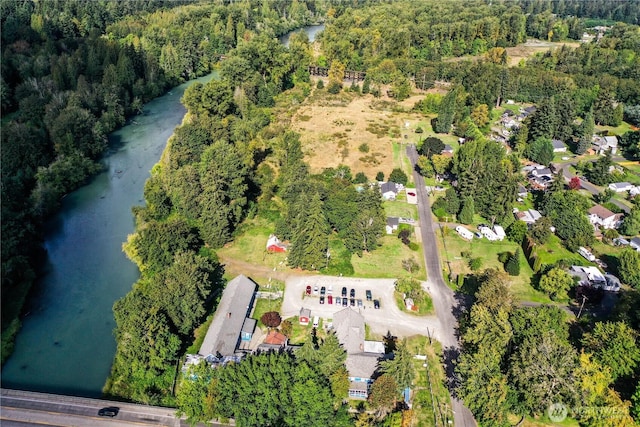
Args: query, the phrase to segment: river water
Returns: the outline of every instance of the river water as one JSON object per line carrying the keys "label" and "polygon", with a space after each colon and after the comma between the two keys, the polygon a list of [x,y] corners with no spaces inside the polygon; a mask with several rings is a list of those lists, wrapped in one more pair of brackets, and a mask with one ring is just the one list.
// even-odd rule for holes
{"label": "river water", "polygon": [[[179,99],[192,81],[173,89],[169,92],[145,105],[143,114],[135,117],[124,127],[110,135],[110,149],[103,159],[105,171],[94,178],[90,183],[65,197],[59,212],[48,224],[44,245],[48,254],[48,264],[46,274],[34,288],[27,306],[22,328],[16,339],[14,352],[2,369],[1,381],[2,387],[79,396],[98,397],[109,373],[116,347],[113,331],[115,324],[112,309],[114,302],[126,294],[139,277],[138,267],[126,257],[122,250],[122,244],[135,229],[131,207],[143,204],[143,188],[152,167],[158,162],[168,139],[186,112]],[[304,29],[312,42],[323,26],[312,26]],[[211,74],[194,81],[207,82],[215,75]],[[283,44],[288,45],[288,35],[281,37]]]}
{"label": "river water", "polygon": [[[186,112],[179,99],[192,81],[178,87],[145,105],[143,114],[133,118],[129,124],[110,135],[110,149],[103,159],[105,171],[93,179],[90,183],[65,197],[60,212],[48,223],[44,246],[48,254],[47,275],[35,286],[25,311],[29,313],[23,320],[23,326],[16,340],[15,351],[2,370],[2,387],[93,397],[99,396],[109,372],[116,346],[113,330],[115,325],[112,309],[113,303],[127,293],[139,276],[137,266],[130,261],[122,251],[122,244],[134,230],[134,221],[131,208],[143,203],[143,188],[151,169],[158,161],[168,139]],[[204,83],[212,78],[212,74],[197,80]]]}

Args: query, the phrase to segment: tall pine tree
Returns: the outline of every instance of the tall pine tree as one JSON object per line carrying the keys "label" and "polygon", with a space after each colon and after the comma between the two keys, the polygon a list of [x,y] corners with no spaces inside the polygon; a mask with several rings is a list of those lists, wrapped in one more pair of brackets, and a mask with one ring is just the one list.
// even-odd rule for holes
{"label": "tall pine tree", "polygon": [[301,210],[298,216],[298,223],[292,237],[292,247],[288,259],[289,266],[298,267],[308,270],[317,270],[325,264],[327,259],[329,226],[322,209],[322,202],[318,193],[315,193],[307,205],[306,210]]}
{"label": "tall pine tree", "polygon": [[594,117],[592,108],[587,113],[580,127],[579,134],[579,139],[576,148],[576,154],[582,155],[588,150],[591,145],[595,124]]}

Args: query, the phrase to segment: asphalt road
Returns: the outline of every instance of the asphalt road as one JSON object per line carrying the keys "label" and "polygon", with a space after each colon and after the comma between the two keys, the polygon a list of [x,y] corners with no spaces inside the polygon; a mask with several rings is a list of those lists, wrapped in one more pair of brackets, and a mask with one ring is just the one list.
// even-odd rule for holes
{"label": "asphalt road", "polygon": [[[287,279],[285,292],[281,310],[283,318],[298,316],[302,307],[310,309],[312,317],[317,316],[324,319],[332,319],[335,313],[345,308],[341,305],[329,304],[325,295],[325,304],[320,304],[320,295],[305,295],[305,289],[308,284],[312,289],[317,286],[319,291],[323,285],[327,290],[332,287],[332,298],[341,297],[341,287],[347,287],[348,292],[353,288],[356,293],[355,300],[362,299],[363,307],[351,307],[363,315],[372,332],[383,336],[390,332],[393,336],[406,337],[417,334],[434,337],[440,341],[439,324],[436,316],[417,316],[403,312],[397,307],[394,296],[394,279],[375,279],[321,276],[292,276]],[[372,299],[380,300],[380,309],[373,309],[373,301],[366,301],[365,293],[367,289],[372,291]]]}
{"label": "asphalt road", "polygon": [[463,301],[460,296],[457,297],[444,281],[441,268],[429,201],[424,179],[415,171],[418,155],[415,146],[411,145],[407,147],[407,154],[414,168],[413,175],[418,197],[418,209],[424,254],[428,278],[427,282],[439,323],[439,339],[443,347],[450,393],[451,391],[454,421],[454,425],[458,427],[469,427],[477,425],[472,414],[455,395],[455,387],[458,382],[454,372],[455,364],[460,349],[457,334],[457,323],[456,314],[462,309]]}
{"label": "asphalt road", "polygon": [[[94,427],[133,426],[152,426],[185,427],[189,425],[185,419],[176,417],[176,409],[103,400],[5,389],[0,389],[0,425],[5,426],[24,426],[28,425]],[[105,407],[116,407],[120,409],[118,415],[112,418],[98,416],[98,411]],[[222,427],[222,424],[213,424],[213,426]]]}
{"label": "asphalt road", "polygon": [[[580,183],[582,188],[590,192],[591,194],[596,195],[600,193],[604,190],[587,181],[583,179],[580,179]],[[562,167],[564,179],[568,183],[575,175],[570,172],[569,167],[575,163],[565,163],[567,164],[557,165]],[[629,213],[630,209],[628,206],[616,199],[611,199],[610,201],[621,209],[626,213]]]}

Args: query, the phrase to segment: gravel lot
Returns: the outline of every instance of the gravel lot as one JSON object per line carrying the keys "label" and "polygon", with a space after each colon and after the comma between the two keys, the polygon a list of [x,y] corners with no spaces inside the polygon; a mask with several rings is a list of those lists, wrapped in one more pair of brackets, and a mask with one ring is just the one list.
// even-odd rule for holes
{"label": "gravel lot", "polygon": [[[318,316],[324,319],[332,319],[334,313],[343,309],[342,305],[328,304],[326,296],[341,297],[342,287],[347,287],[348,292],[353,288],[356,292],[355,300],[362,299],[363,307],[353,307],[365,317],[365,323],[369,325],[372,333],[384,335],[389,331],[396,336],[402,337],[414,335],[430,335],[439,339],[440,333],[439,323],[435,315],[418,317],[401,311],[396,305],[393,295],[395,279],[373,279],[320,276],[295,276],[287,279],[281,313],[284,318],[297,316],[302,307],[311,309],[311,316]],[[325,297],[325,304],[320,304],[320,292],[314,296],[313,290],[316,285],[319,291],[322,286],[327,287],[327,293]],[[380,309],[373,309],[373,301],[366,301],[365,290],[371,290],[373,299],[378,299],[380,303]],[[311,285],[312,295],[305,295],[306,285]],[[331,286],[332,292],[328,292]]]}

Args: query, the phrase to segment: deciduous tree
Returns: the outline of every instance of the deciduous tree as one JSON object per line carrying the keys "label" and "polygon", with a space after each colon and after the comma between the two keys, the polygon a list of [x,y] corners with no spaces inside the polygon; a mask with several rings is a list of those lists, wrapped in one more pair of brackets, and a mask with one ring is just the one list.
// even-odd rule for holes
{"label": "deciduous tree", "polygon": [[597,322],[593,331],[585,334],[582,341],[585,348],[593,353],[595,359],[602,365],[610,368],[612,379],[615,380],[620,377],[626,376],[632,374],[640,362],[640,349],[637,344],[638,333],[623,322],[610,322]]}
{"label": "deciduous tree", "polygon": [[564,298],[569,290],[574,284],[573,279],[567,272],[560,268],[555,267],[551,269],[540,278],[539,285],[540,290],[548,294],[553,299]]}

